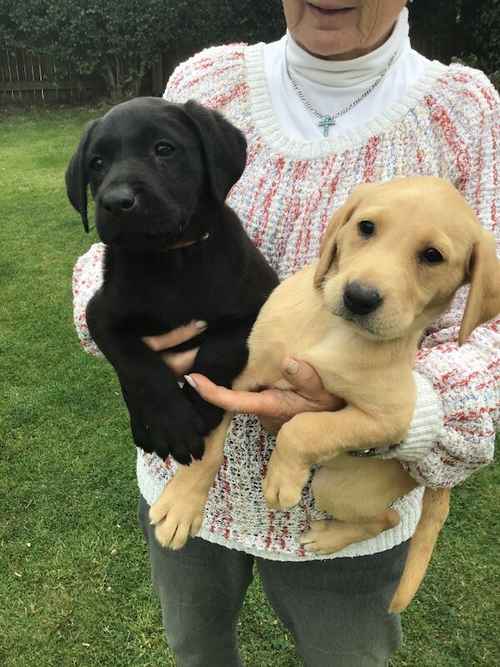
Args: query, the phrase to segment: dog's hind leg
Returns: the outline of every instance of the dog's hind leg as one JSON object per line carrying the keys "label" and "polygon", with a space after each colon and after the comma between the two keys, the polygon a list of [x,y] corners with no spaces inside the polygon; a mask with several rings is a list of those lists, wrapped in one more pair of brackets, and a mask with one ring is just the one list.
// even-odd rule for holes
{"label": "dog's hind leg", "polygon": [[179,466],[173,478],[166,486],[161,496],[150,508],[150,517],[151,523],[156,525],[155,534],[158,541],[161,545],[175,550],[182,548],[190,536],[194,537],[198,532],[202,523],[205,504],[216,475],[222,463],[225,437],[232,417],[231,413],[225,413],[222,421],[216,429],[205,439],[205,450],[202,460],[193,461],[189,466]]}
{"label": "dog's hind leg", "polygon": [[329,520],[313,521],[309,530],[302,537],[301,542],[307,551],[322,554],[334,553],[353,543],[376,537],[382,532],[398,525],[400,520],[399,513],[390,507],[396,499],[408,493],[418,485],[406,472],[397,460],[384,460],[373,458],[353,457],[346,454],[342,454],[315,472],[312,484],[316,507],[336,518]]}
{"label": "dog's hind leg", "polygon": [[389,607],[389,612],[398,613],[404,610],[411,602],[422,582],[425,575],[439,534],[447,518],[449,510],[450,489],[435,489],[427,488],[424,495],[422,514],[415,533],[412,538],[404,570],[400,582]]}
{"label": "dog's hind leg", "polygon": [[399,513],[392,509],[388,509],[373,517],[357,521],[343,521],[332,519],[313,521],[310,528],[301,538],[300,542],[308,552],[324,555],[334,553],[354,543],[366,540],[375,537],[382,532],[398,525],[400,521]]}

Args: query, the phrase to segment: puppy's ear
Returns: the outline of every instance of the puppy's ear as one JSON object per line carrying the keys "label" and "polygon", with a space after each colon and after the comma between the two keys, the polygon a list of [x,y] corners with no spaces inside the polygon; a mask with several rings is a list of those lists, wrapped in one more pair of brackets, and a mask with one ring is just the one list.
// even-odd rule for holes
{"label": "puppy's ear", "polygon": [[337,251],[337,234],[342,227],[350,218],[356,206],[351,196],[346,203],[335,212],[325,232],[320,245],[320,253],[319,262],[316,268],[314,279],[314,286],[320,288],[326,274],[329,270],[335,258]]}
{"label": "puppy's ear", "polygon": [[202,144],[205,162],[210,182],[212,194],[218,202],[223,203],[234,184],[240,179],[246,164],[246,155],[247,142],[242,132],[229,122],[219,113],[204,107],[193,100],[189,100],[184,106],[184,110],[196,128]]}
{"label": "puppy's ear", "polygon": [[86,127],[77,149],[70,161],[65,176],[66,187],[67,195],[72,205],[80,214],[85,231],[88,233],[89,229],[87,213],[87,188],[89,180],[87,170],[85,164],[86,151],[93,130],[99,121],[95,120],[89,123]]}
{"label": "puppy's ear", "polygon": [[492,234],[483,229],[478,240],[473,246],[468,266],[468,272],[471,285],[459,334],[459,344],[462,345],[476,327],[496,316],[500,311],[500,262],[497,258],[495,240]]}

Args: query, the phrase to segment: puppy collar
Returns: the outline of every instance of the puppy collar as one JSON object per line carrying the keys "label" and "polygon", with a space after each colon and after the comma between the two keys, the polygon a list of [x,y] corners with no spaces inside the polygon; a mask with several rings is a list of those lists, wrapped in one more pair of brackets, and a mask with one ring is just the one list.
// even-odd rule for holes
{"label": "puppy collar", "polygon": [[401,443],[396,443],[386,447],[376,448],[372,448],[361,450],[351,450],[347,451],[347,454],[353,457],[376,457],[380,455],[386,455],[396,448],[400,446]]}
{"label": "puppy collar", "polygon": [[180,241],[172,245],[167,247],[166,250],[171,250],[183,248],[191,246],[198,243],[206,240],[210,237],[210,233],[206,232],[201,238],[195,240],[187,241]]}

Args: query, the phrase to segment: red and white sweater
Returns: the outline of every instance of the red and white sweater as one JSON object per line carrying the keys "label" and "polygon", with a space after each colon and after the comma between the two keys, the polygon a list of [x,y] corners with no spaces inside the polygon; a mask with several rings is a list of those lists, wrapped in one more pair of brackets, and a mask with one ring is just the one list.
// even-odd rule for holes
{"label": "red and white sweater", "polygon": [[[229,203],[240,216],[249,235],[283,279],[318,257],[320,239],[331,214],[359,183],[417,174],[446,177],[464,194],[486,228],[495,233],[500,250],[499,201],[499,97],[483,73],[460,66],[426,62],[421,75],[407,89],[402,97],[365,123],[327,139],[308,140],[285,135],[273,108],[264,66],[264,44],[223,46],[205,50],[176,69],[168,84],[166,98],[180,102],[193,98],[222,112],[245,133],[248,141],[247,169],[230,194]],[[422,485],[451,487],[491,460],[500,412],[500,318],[478,328],[460,349],[456,342],[466,291],[462,289],[448,312],[428,333],[419,351],[415,373],[418,389],[417,405],[408,438],[397,453]],[[262,430],[256,417],[245,415],[235,417],[226,443],[224,463],[209,496],[200,536],[206,540],[267,558],[281,560],[311,560],[318,557],[304,552],[297,540],[313,518],[324,517],[315,507],[308,486],[299,506],[285,513],[267,510],[261,488],[263,472],[275,441]],[[85,327],[85,305],[102,280],[103,244],[95,244],[77,263],[74,274],[75,324],[85,351],[99,354]],[[374,538],[345,549],[330,557],[366,555],[388,549],[411,537],[420,516],[423,488],[419,488],[395,504],[401,515],[400,525]],[[151,505],[174,472],[176,462],[138,451],[137,471],[140,492]]]}

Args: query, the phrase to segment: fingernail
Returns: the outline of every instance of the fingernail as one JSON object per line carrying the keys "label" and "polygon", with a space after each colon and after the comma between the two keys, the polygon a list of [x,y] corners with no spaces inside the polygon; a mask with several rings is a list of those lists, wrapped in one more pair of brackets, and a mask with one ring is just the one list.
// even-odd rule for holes
{"label": "fingernail", "polygon": [[184,377],[186,381],[192,388],[197,389],[198,389],[198,386],[194,379],[189,375],[184,375]]}
{"label": "fingernail", "polygon": [[293,359],[292,359],[288,361],[286,368],[286,372],[289,374],[293,375],[297,373],[299,369],[299,365],[297,361]]}
{"label": "fingernail", "polygon": [[202,320],[198,320],[200,321],[196,321],[195,324],[196,328],[201,329],[205,329],[207,326],[207,322]]}

